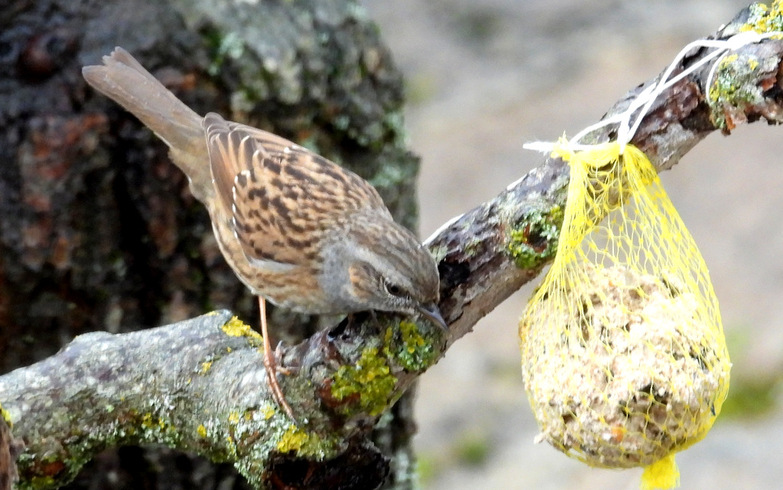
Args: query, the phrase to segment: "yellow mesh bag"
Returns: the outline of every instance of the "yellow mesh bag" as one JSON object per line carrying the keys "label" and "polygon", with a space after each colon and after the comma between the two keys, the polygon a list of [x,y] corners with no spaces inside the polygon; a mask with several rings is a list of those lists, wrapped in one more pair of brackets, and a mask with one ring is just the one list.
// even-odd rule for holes
{"label": "yellow mesh bag", "polygon": [[643,488],[667,488],[679,484],[673,455],[704,437],[716,418],[728,390],[730,363],[722,329],[718,305],[703,258],[664,190],[653,166],[642,152],[629,144],[621,156],[619,143],[610,143],[573,154],[560,144],[554,153],[570,162],[568,197],[556,257],[550,270],[530,302],[520,324],[523,376],[530,402],[541,431],[537,441],[546,441],[566,454],[594,466],[616,468],[644,466]]}

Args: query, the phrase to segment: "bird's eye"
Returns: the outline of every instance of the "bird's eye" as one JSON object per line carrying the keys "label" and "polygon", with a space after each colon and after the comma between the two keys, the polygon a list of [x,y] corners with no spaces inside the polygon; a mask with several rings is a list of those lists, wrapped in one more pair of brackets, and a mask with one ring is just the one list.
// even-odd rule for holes
{"label": "bird's eye", "polygon": [[404,293],[403,289],[399,286],[395,284],[387,283],[385,283],[385,286],[386,290],[390,295],[399,297],[404,295]]}

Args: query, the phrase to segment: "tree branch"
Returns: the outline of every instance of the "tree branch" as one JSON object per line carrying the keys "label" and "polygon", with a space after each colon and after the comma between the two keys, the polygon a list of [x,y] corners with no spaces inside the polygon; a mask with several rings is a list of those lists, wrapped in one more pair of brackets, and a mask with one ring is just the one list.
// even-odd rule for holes
{"label": "tree branch", "polygon": [[[381,482],[389,465],[366,441],[368,432],[411,383],[481,318],[541,271],[555,256],[569,169],[562,161],[550,158],[495,198],[448,223],[426,242],[438,260],[441,277],[441,310],[451,329],[448,340],[426,322],[416,323],[387,315],[358,315],[281,352],[281,364],[293,371],[280,379],[299,420],[294,424],[278,411],[267,390],[258,336],[223,311],[164,327],[120,335],[97,333],[82,335],[53,357],[0,377],[0,400],[10,415],[13,433],[26,444],[17,461],[22,486],[54,487],[70,480],[82,465],[104,447],[124,444],[151,443],[199,453],[217,461],[231,461],[254,486],[314,486],[320,481],[360,482],[365,488]],[[669,169],[703,138],[716,129],[728,134],[737,124],[765,119],[770,125],[781,122],[783,96],[780,79],[783,41],[768,40],[743,47],[719,64],[713,87],[706,87],[709,66],[681,80],[658,98],[632,141],[646,153],[659,171]],[[628,93],[608,112],[607,117],[620,112],[654,79]],[[698,49],[686,56],[678,70],[697,62],[708,50]],[[727,37],[741,29],[742,19],[723,28],[715,37]],[[610,128],[591,135],[596,142],[614,138]]]}
{"label": "tree branch", "polygon": [[[568,166],[558,159],[549,158],[492,200],[481,205],[445,225],[428,240],[427,244],[439,260],[442,284],[442,310],[450,325],[452,342],[469,331],[476,322],[540,272],[554,258],[568,183]],[[714,77],[720,83],[706,87],[711,64],[675,84],[658,97],[631,142],[645,152],[659,172],[672,168],[689,151],[710,133],[719,130],[728,135],[737,124],[765,120],[769,125],[782,122],[783,83],[781,79],[783,44],[780,40],[767,40],[738,49],[717,71]],[[660,79],[660,75],[630,91],[607,112],[605,119],[624,112],[637,95]],[[687,56],[674,72],[675,76],[707,54],[708,50],[700,49]],[[608,141],[617,137],[609,126],[590,135],[595,142]],[[715,35],[714,39],[725,39],[736,33],[743,24],[730,23]]]}

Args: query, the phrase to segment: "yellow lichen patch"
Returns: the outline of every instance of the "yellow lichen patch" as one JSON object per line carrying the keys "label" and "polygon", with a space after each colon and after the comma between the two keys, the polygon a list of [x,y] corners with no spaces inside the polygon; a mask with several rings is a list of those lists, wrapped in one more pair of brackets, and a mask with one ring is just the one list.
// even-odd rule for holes
{"label": "yellow lichen patch", "polygon": [[[170,421],[162,417],[157,416],[152,413],[148,412],[140,416],[139,423],[138,434],[146,441],[163,444],[173,444],[178,439],[179,435],[176,428],[172,425]],[[137,433],[135,427],[129,427],[125,430],[130,434]]]}
{"label": "yellow lichen patch", "polygon": [[426,340],[421,336],[415,323],[408,321],[401,321],[399,326],[402,334],[404,344],[407,352],[411,354],[427,344]]}
{"label": "yellow lichen patch", "polygon": [[764,88],[757,83],[759,72],[770,71],[772,67],[761,64],[759,59],[750,54],[739,55],[734,53],[724,57],[718,62],[710,88],[708,102],[711,108],[711,117],[715,125],[726,131],[731,131],[738,125],[746,121],[745,107],[763,103],[765,96]]}
{"label": "yellow lichen patch", "polygon": [[285,453],[293,451],[301,455],[309,454],[317,451],[321,439],[315,434],[303,430],[294,424],[290,424],[285,432],[277,443],[277,447],[278,451]]}
{"label": "yellow lichen patch", "polygon": [[0,415],[5,421],[8,425],[8,426],[12,428],[12,423],[10,413],[2,407],[2,404],[0,404]]}
{"label": "yellow lichen patch", "polygon": [[[736,62],[738,58],[738,54],[732,54],[727,56],[726,56],[718,63],[717,72],[718,76],[715,77],[715,81],[709,89],[709,98],[711,102],[724,98],[728,98],[735,90],[732,83],[733,77],[722,77],[719,75],[729,69],[730,69],[732,64]],[[728,78],[728,81],[724,79]]]}
{"label": "yellow lichen patch", "polygon": [[228,420],[230,424],[235,425],[240,422],[240,414],[237,412],[233,411],[229,413],[229,415]]}
{"label": "yellow lichen patch", "polygon": [[232,337],[245,337],[250,341],[251,345],[258,346],[262,345],[263,339],[261,335],[246,324],[234,316],[221,327],[224,333]]}
{"label": "yellow lichen patch", "polygon": [[379,415],[389,405],[397,381],[395,376],[390,373],[390,369],[386,358],[379,354],[378,348],[370,347],[364,349],[360,358],[355,365],[347,365],[341,366],[335,375],[331,390],[332,396],[337,400],[358,398],[358,409],[372,415]]}
{"label": "yellow lichen patch", "polygon": [[261,412],[264,417],[265,421],[269,419],[277,413],[275,407],[270,404],[265,404],[265,405],[261,407]]}
{"label": "yellow lichen patch", "polygon": [[720,67],[725,67],[737,61],[739,57],[739,55],[735,53],[726,56],[722,59],[720,63]]}
{"label": "yellow lichen patch", "polygon": [[237,454],[237,448],[235,439],[229,434],[225,436],[227,453],[230,458],[235,458]]}
{"label": "yellow lichen patch", "polygon": [[141,423],[144,428],[149,429],[155,429],[166,430],[167,426],[166,422],[162,418],[156,417],[150,413],[145,413],[142,417]]}
{"label": "yellow lichen patch", "polygon": [[213,361],[206,361],[201,364],[200,373],[200,374],[204,375],[208,373],[211,368]]}
{"label": "yellow lichen patch", "polygon": [[759,3],[754,3],[748,7],[749,15],[745,24],[740,27],[740,31],[744,32],[751,31],[762,33],[778,32],[783,30],[783,3],[779,0],[775,0],[771,6]]}
{"label": "yellow lichen patch", "polygon": [[384,353],[399,364],[405,369],[410,372],[422,371],[431,366],[436,360],[435,350],[432,344],[432,340],[422,335],[418,325],[410,320],[402,320],[396,328],[387,328],[384,340]]}

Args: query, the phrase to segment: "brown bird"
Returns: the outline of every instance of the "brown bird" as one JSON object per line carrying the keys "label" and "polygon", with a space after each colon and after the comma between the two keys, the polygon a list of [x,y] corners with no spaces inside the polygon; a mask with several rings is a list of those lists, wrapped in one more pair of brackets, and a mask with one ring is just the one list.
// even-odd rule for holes
{"label": "brown bird", "polygon": [[412,233],[395,222],[376,190],[359,176],[302,147],[268,132],[230,121],[213,112],[201,117],[171,93],[125,50],[118,47],[103,59],[104,66],[84,66],[82,75],[90,85],[135,115],[170,147],[170,158],[188,176],[192,193],[207,207],[219,247],[235,274],[258,297],[265,351],[264,363],[272,396],[293,419],[293,413],[278,384],[276,364],[268,335],[264,298],[281,307],[308,314],[344,314],[373,310],[423,315],[445,330],[447,326],[438,309],[439,278],[434,259]]}

